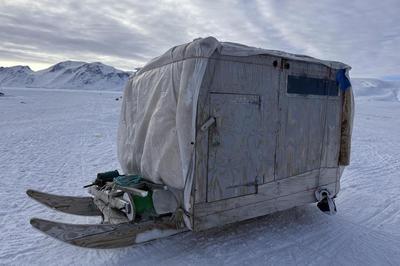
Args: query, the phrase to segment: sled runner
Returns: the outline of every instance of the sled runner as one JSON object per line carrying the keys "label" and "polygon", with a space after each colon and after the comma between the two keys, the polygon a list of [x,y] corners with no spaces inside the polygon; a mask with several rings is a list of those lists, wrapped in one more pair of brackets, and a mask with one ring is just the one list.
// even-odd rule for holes
{"label": "sled runner", "polygon": [[27,195],[42,204],[48,207],[58,211],[70,214],[80,215],[87,216],[101,216],[102,214],[101,212],[94,203],[92,197],[81,197],[63,196],[55,195],[33,190],[29,189],[27,192]]}
{"label": "sled runner", "polygon": [[72,224],[62,223],[41,219],[33,218],[30,222],[32,226],[46,234],[57,239],[70,244],[82,247],[93,248],[115,248],[127,246],[145,242],[172,235],[188,230],[182,229],[177,229],[175,223],[173,223],[168,219],[163,219],[138,223],[125,223],[113,225],[111,224]]}

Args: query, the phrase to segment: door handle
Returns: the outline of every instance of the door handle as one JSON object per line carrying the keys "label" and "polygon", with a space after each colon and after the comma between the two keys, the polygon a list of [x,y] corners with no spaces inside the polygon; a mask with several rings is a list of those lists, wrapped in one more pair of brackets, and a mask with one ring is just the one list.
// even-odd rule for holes
{"label": "door handle", "polygon": [[212,126],[216,121],[215,117],[210,117],[201,127],[201,131],[203,131],[203,132],[207,130],[208,130],[208,128]]}

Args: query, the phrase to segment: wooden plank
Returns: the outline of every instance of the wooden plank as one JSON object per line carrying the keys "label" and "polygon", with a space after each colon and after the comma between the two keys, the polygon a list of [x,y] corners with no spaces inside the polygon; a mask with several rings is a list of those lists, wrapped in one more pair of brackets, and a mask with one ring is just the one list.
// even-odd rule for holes
{"label": "wooden plank", "polygon": [[[269,65],[246,64],[244,58],[238,58],[236,62],[230,61],[226,61],[223,55],[219,59],[213,60],[215,65],[215,70],[214,70],[212,83],[209,91],[223,93],[254,94],[263,94],[263,100],[268,101],[272,101],[276,100],[277,83],[276,81],[279,76],[279,70],[273,67],[272,63]],[[268,61],[272,61],[268,57],[264,57]]]}
{"label": "wooden plank", "polygon": [[56,222],[42,219],[34,218],[30,221],[31,225],[42,232],[58,240],[77,246],[91,248],[117,248],[145,242],[173,235],[188,230],[185,228],[178,228],[175,222],[171,221],[170,217],[166,217],[158,220],[152,220],[139,223],[105,224],[72,224]]}
{"label": "wooden plank", "polygon": [[331,73],[330,68],[324,65],[320,64],[311,63],[307,63],[307,72],[309,76],[315,75],[317,78],[328,79],[332,78],[330,76]]}
{"label": "wooden plank", "polygon": [[[210,117],[209,108],[209,92],[228,93],[236,93],[255,94],[260,95],[261,122],[257,124],[263,137],[257,149],[260,162],[260,183],[270,182],[274,180],[275,157],[275,153],[277,126],[279,119],[278,114],[278,101],[280,69],[273,67],[273,61],[278,59],[270,56],[235,57],[219,56],[213,56],[213,60],[210,60],[200,92],[198,106],[197,129]],[[196,160],[194,187],[195,203],[206,202],[207,187],[208,149],[208,132],[199,132],[196,141]]]}
{"label": "wooden plank", "polygon": [[278,69],[280,68],[279,64],[281,59],[281,57],[269,55],[261,55],[241,56],[237,57],[239,56],[222,55],[218,53],[215,53],[211,56],[210,61],[222,60],[228,62],[234,62],[243,63],[249,65],[257,65],[262,66],[273,67],[273,62],[276,61],[278,62],[278,66],[276,68]]}
{"label": "wooden plank", "polygon": [[302,96],[281,96],[287,98],[282,101],[286,103],[286,109],[281,116],[281,131],[277,157],[278,163],[276,179],[280,179],[299,174],[318,167],[319,168],[322,148],[324,117],[324,105],[325,99],[315,98],[309,98]]}
{"label": "wooden plank", "polygon": [[339,167],[333,167],[331,168],[321,168],[320,172],[321,178],[322,180],[326,179],[330,180],[334,178],[337,180],[338,168]]}
{"label": "wooden plank", "polygon": [[326,112],[326,99],[310,99],[309,102],[309,109],[310,111],[308,115],[308,136],[307,159],[307,163],[304,170],[309,170],[319,168],[321,163],[321,156],[324,137],[324,127]]}
{"label": "wooden plank", "polygon": [[211,115],[216,118],[216,125],[210,129],[209,142],[208,172],[207,199],[208,202],[254,193],[256,190],[256,183],[263,175],[262,169],[263,161],[261,160],[263,151],[260,147],[263,136],[260,126],[261,121],[260,100],[259,95],[239,94],[211,93],[210,100]]}
{"label": "wooden plank", "polygon": [[30,197],[42,204],[48,207],[61,212],[78,215],[89,216],[101,216],[102,214],[100,210],[96,206],[93,201],[93,197],[80,197],[68,196],[56,195],[38,191],[30,189],[28,189],[26,193]]}
{"label": "wooden plank", "polygon": [[337,178],[336,186],[335,195],[339,193],[341,185],[340,182],[340,177]]}
{"label": "wooden plank", "polygon": [[344,166],[340,166],[338,167],[337,168],[337,174],[336,185],[336,189],[335,194],[338,194],[340,190],[341,185],[340,184],[341,177],[344,169]]}
{"label": "wooden plank", "polygon": [[[194,231],[198,231],[235,222],[241,221],[252,218],[264,215],[294,207],[303,205],[317,201],[315,200],[314,189],[308,190],[285,196],[259,202],[249,205],[243,206],[204,216],[196,216],[194,220]],[[336,183],[331,183],[325,186],[329,191],[334,191]]]}
{"label": "wooden plank", "polygon": [[281,73],[280,69],[273,66],[273,61],[278,59],[270,56],[260,56],[232,58],[226,56],[222,56],[214,60],[215,67],[214,78],[210,87],[210,92],[219,93],[232,93],[261,95],[261,103],[260,107],[262,119],[262,123],[258,123],[258,127],[262,130],[263,138],[258,149],[260,153],[259,157],[262,162],[263,172],[261,183],[265,183],[274,180],[275,157],[275,153],[277,126],[279,120],[278,113],[278,107],[279,81]]}
{"label": "wooden plank", "polygon": [[325,139],[323,148],[321,167],[337,167],[338,163],[340,144],[340,127],[341,107],[339,99],[335,100],[328,100],[327,105],[327,109],[325,131]]}
{"label": "wooden plank", "polygon": [[299,174],[320,167],[324,133],[326,111],[326,107],[328,96],[318,95],[300,95],[287,93],[287,79],[288,75],[303,76],[324,79],[330,78],[330,69],[322,65],[290,61],[290,70],[284,69],[281,85],[281,92],[279,98],[280,122],[276,154],[276,163],[275,179],[280,179]]}
{"label": "wooden plank", "polygon": [[[299,174],[293,177],[289,174],[281,175],[282,179],[275,182],[271,182],[274,178],[278,178],[277,167],[286,161],[285,146],[281,146],[286,140],[284,135],[294,131],[281,126],[278,133],[279,124],[287,120],[289,104],[289,98],[286,93],[286,82],[284,78],[280,79],[278,75],[297,74],[304,73],[311,77],[320,78],[330,78],[329,71],[319,65],[309,68],[308,64],[303,63],[298,66],[292,62],[289,70],[273,72],[271,67],[267,65],[256,65],[263,61],[258,58],[258,63],[253,66],[245,65],[241,62],[234,64],[221,60],[215,60],[214,79],[209,88],[210,92],[229,93],[242,93],[257,94],[261,96],[261,102],[263,135],[267,141],[260,144],[259,150],[264,150],[260,155],[261,161],[265,162],[263,170],[264,176],[264,181],[269,183],[258,186],[258,194],[254,194],[206,203],[203,192],[206,186],[207,163],[199,158],[196,162],[196,174],[195,188],[196,202],[193,211],[195,219],[212,215],[230,210],[252,206],[260,202],[289,196],[295,193],[301,193],[301,189],[314,191],[318,185],[326,185],[334,181],[335,185],[332,193],[336,192],[337,175],[333,175],[336,165],[329,169],[322,169],[319,179],[319,164],[321,156],[318,156],[318,148],[320,148],[319,154],[324,151],[321,147],[324,133],[323,126],[312,128],[308,125],[313,123],[317,125],[320,120],[325,118],[326,106],[327,101],[336,101],[335,97],[317,96],[313,97],[303,96],[304,104],[292,110],[290,115],[294,117],[299,114],[294,111],[299,110],[304,110],[306,125],[304,129],[304,142],[299,140],[300,144],[306,142],[306,149],[301,151],[294,150],[293,154],[298,153],[305,156],[307,162],[294,162],[294,168]],[[277,149],[276,161],[274,157],[277,145],[283,149]],[[293,107],[299,102],[294,99]],[[202,149],[201,153],[206,155],[206,150]],[[276,99],[279,95],[279,107]],[[204,122],[209,117],[203,116]],[[230,217],[236,219],[234,215],[227,215]],[[278,90],[278,83],[282,89]],[[252,62],[247,57],[246,61]],[[276,140],[270,142],[270,138]],[[195,224],[200,223],[195,220]],[[274,97],[274,88],[276,88]],[[295,147],[296,143],[291,146]]]}
{"label": "wooden plank", "polygon": [[201,126],[210,118],[209,105],[209,92],[214,76],[217,60],[210,60],[206,69],[202,85],[200,89],[197,108],[197,112],[196,125],[197,131],[195,151],[196,154],[195,157],[194,188],[194,202],[197,203],[202,202],[206,202],[207,190],[207,173],[208,151],[208,139],[209,131],[201,131]]}
{"label": "wooden plank", "polygon": [[196,146],[196,151],[195,161],[196,159],[194,182],[194,187],[195,203],[206,202],[207,178],[207,164],[208,142],[208,131],[206,132],[199,132],[197,137]]}
{"label": "wooden plank", "polygon": [[258,193],[250,195],[213,202],[200,204],[195,204],[194,211],[195,216],[204,216],[223,211],[253,204],[259,202],[288,195],[331,183],[336,182],[336,175],[324,175],[319,178],[320,174],[320,169],[316,169],[306,173],[261,185],[258,188]]}
{"label": "wooden plank", "polygon": [[286,170],[285,159],[286,155],[283,147],[286,143],[285,138],[287,126],[286,127],[288,112],[288,97],[286,97],[287,80],[288,70],[283,70],[281,75],[280,82],[279,96],[278,105],[279,107],[277,131],[276,141],[275,158],[275,162],[274,181],[284,176],[287,176],[286,172],[282,172]]}
{"label": "wooden plank", "polygon": [[277,143],[276,140],[278,132],[279,122],[279,92],[281,75],[281,71],[274,68],[266,68],[262,75],[266,77],[268,81],[264,85],[261,104],[262,116],[262,123],[258,126],[262,127],[264,133],[262,145],[258,148],[263,150],[262,157],[264,172],[262,183],[267,183],[273,181],[275,178],[275,152]]}
{"label": "wooden plank", "polygon": [[[287,175],[283,177],[298,175],[298,174],[306,172],[309,167],[307,167],[309,162],[307,156],[307,151],[309,147],[309,134],[310,128],[309,117],[310,113],[314,112],[313,100],[296,97],[290,97],[289,102],[288,120],[287,127],[288,125],[287,133],[285,137],[289,144],[291,142],[293,146],[286,146],[286,151],[292,151],[286,159],[287,167]],[[314,126],[320,126],[315,124],[314,124]]]}
{"label": "wooden plank", "polygon": [[215,65],[215,61],[210,61],[207,67],[199,95],[197,109],[197,117],[196,121],[197,125],[197,132],[195,148],[195,160],[194,185],[193,183],[194,191],[194,202],[197,203],[202,202],[206,202],[207,190],[207,172],[208,150],[208,136],[209,132],[200,130],[202,125],[210,118],[209,107],[209,92],[208,92],[213,80]]}

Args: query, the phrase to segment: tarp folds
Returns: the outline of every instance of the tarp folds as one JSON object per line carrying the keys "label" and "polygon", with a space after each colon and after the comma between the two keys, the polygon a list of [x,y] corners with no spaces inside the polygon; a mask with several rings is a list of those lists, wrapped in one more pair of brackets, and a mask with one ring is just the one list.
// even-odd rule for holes
{"label": "tarp folds", "polygon": [[198,93],[205,71],[208,59],[217,47],[218,42],[215,38],[198,39],[191,43],[175,47],[171,49],[163,55],[153,60],[129,80],[124,92],[118,136],[118,157],[122,168],[125,174],[140,174],[146,179],[156,183],[163,183],[171,187],[179,189],[184,188],[194,147],[195,137],[195,117]]}

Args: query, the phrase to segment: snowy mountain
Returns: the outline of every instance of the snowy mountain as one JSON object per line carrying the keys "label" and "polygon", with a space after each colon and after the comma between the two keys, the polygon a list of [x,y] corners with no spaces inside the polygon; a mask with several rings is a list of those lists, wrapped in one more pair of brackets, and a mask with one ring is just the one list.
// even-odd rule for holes
{"label": "snowy mountain", "polygon": [[359,99],[371,100],[390,101],[395,101],[400,102],[400,81],[385,81],[377,79],[363,78],[355,78],[351,80],[354,91],[355,97]]}
{"label": "snowy mountain", "polygon": [[9,87],[37,87],[44,88],[67,89],[100,90],[122,90],[131,72],[125,72],[99,62],[91,63],[76,61],[64,61],[56,64],[46,69],[34,72],[27,66],[0,67],[0,86]]}
{"label": "snowy mountain", "polygon": [[[46,69],[34,72],[27,66],[0,67],[0,86],[5,87],[37,87],[44,88],[67,89],[98,90],[122,90],[129,76],[133,72],[125,72],[99,62],[91,63],[76,61],[65,61],[56,64]],[[355,97],[364,100],[400,101],[400,81],[385,81],[377,79],[365,78],[353,78],[351,81],[354,89]]]}
{"label": "snowy mountain", "polygon": [[0,67],[0,85],[5,86],[11,86],[19,84],[29,84],[33,82],[33,75],[31,74],[35,73],[28,67],[30,66],[14,66],[12,67]]}

